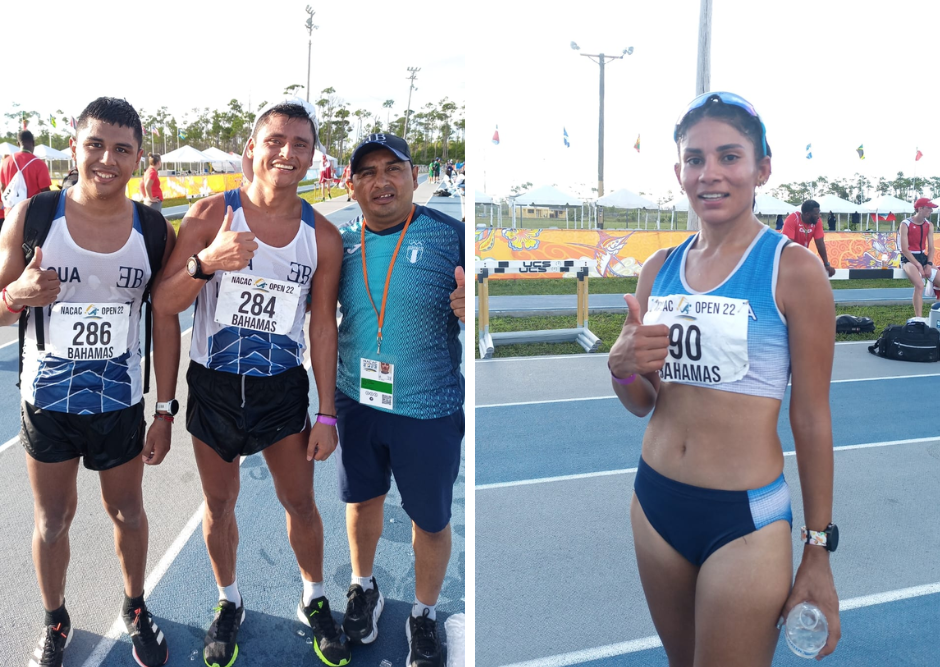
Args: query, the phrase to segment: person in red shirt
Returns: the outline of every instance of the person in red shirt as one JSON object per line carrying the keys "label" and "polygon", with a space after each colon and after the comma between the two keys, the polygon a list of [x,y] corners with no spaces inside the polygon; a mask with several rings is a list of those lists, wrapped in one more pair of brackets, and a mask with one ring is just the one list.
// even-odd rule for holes
{"label": "person in red shirt", "polygon": [[[18,169],[21,170],[26,183],[28,196],[31,197],[38,193],[50,190],[51,180],[49,172],[45,162],[33,155],[35,145],[32,133],[26,129],[18,134],[18,143],[21,150],[11,156],[5,157],[0,165],[0,191],[4,191],[16,174]],[[0,207],[0,225],[4,219],[5,211]]]}
{"label": "person in red shirt", "polygon": [[901,253],[901,267],[914,287],[912,300],[916,317],[923,317],[923,294],[925,281],[932,283],[935,293],[940,285],[940,277],[932,262],[934,251],[932,225],[929,220],[932,210],[939,207],[926,198],[920,198],[914,202],[915,214],[905,220],[899,225],[897,245]]}
{"label": "person in red shirt", "polygon": [[802,204],[801,211],[792,213],[785,220],[781,233],[796,243],[808,248],[810,240],[814,240],[819,255],[830,277],[834,276],[835,270],[829,263],[824,238],[823,226],[819,224],[821,218],[819,204],[813,200],[807,200]]}
{"label": "person in red shirt", "polygon": [[159,154],[149,153],[149,166],[144,175],[141,186],[143,190],[143,203],[148,206],[158,211],[162,211],[162,204],[163,198],[158,171],[162,165],[161,157]]}
{"label": "person in red shirt", "polygon": [[332,168],[332,164],[324,153],[319,173],[319,180],[321,192],[321,200],[325,200],[328,192],[331,200],[332,198],[331,188],[333,179]]}

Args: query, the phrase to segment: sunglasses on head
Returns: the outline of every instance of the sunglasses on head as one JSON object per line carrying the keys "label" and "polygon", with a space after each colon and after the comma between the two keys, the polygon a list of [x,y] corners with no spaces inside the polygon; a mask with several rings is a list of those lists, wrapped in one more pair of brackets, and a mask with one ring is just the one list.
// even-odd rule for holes
{"label": "sunglasses on head", "polygon": [[711,91],[702,94],[691,101],[679,117],[676,123],[674,133],[674,141],[678,142],[679,137],[678,133],[680,125],[689,113],[703,106],[707,103],[715,101],[740,108],[759,121],[761,128],[762,156],[766,156],[768,152],[766,142],[766,129],[755,108],[752,104],[740,96],[729,92]]}

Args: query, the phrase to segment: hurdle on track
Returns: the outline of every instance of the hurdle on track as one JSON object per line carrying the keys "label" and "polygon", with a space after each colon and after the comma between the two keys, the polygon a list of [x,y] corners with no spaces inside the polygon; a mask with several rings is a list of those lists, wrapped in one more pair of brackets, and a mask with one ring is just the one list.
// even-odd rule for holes
{"label": "hurdle on track", "polygon": [[[577,342],[588,352],[595,352],[602,343],[588,328],[588,276],[591,260],[501,260],[487,259],[475,262],[478,289],[479,349],[481,358],[488,359],[492,357],[495,345],[541,342]],[[526,273],[532,275],[559,273],[574,273],[578,279],[577,292],[576,328],[551,330],[491,333],[489,329],[489,275],[507,273]]]}

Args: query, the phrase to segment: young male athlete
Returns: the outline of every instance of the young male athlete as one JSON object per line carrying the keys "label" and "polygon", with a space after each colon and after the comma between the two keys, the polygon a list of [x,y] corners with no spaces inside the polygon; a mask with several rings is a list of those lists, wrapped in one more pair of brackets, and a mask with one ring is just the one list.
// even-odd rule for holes
{"label": "young male athlete", "polygon": [[824,237],[824,231],[820,223],[821,217],[819,204],[813,200],[807,200],[801,205],[801,210],[790,214],[783,223],[782,234],[798,244],[808,248],[810,241],[814,240],[817,251],[830,277],[834,276],[835,270],[829,263]]}
{"label": "young male athlete", "polygon": [[451,550],[450,522],[453,487],[457,479],[464,428],[464,383],[460,368],[463,351],[458,338],[464,307],[464,224],[437,211],[412,204],[418,176],[406,141],[390,134],[372,134],[354,151],[351,161],[353,195],[364,213],[361,219],[341,229],[345,249],[339,295],[343,317],[339,330],[339,358],[336,399],[340,440],[340,496],[347,505],[347,527],[352,563],[352,574],[343,630],[353,640],[368,644],[376,639],[384,601],[373,573],[375,553],[383,526],[383,506],[393,472],[405,509],[412,521],[417,595],[405,629],[409,644],[408,666],[433,667],[444,665],[434,609],[442,587]]}
{"label": "young male athlete", "polygon": [[[350,658],[348,643],[331,615],[323,584],[323,526],[313,495],[314,460],[326,461],[336,446],[334,398],[337,334],[335,315],[342,246],[338,230],[297,196],[297,187],[312,164],[318,134],[314,108],[299,98],[290,98],[261,112],[242,157],[246,183],[239,189],[206,198],[195,205],[183,221],[177,246],[168,264],[165,277],[154,293],[154,308],[165,313],[179,313],[197,300],[188,381],[187,429],[191,433],[205,498],[203,533],[219,590],[217,613],[205,638],[204,660],[208,667],[230,667],[238,656],[237,635],[245,616],[245,604],[236,582],[237,525],[234,512],[239,490],[239,457],[262,452],[272,476],[277,496],[286,511],[288,536],[300,570],[303,588],[297,615],[313,629],[315,654],[327,665],[346,665]],[[319,395],[320,413],[311,427],[307,414],[309,382],[303,363],[305,344],[303,327],[310,297],[310,355]]]}
{"label": "young male athlete", "polygon": [[141,156],[142,133],[138,113],[124,100],[98,97],[79,115],[76,137],[70,141],[80,176],[78,183],[61,194],[47,235],[27,266],[24,256],[24,224],[33,199],[13,207],[0,237],[0,327],[29,316],[22,353],[22,430],[19,437],[27,453],[27,468],[34,496],[33,558],[45,612],[44,631],[29,666],[60,666],[73,629],[65,604],[65,585],[69,556],[69,528],[77,506],[78,461],[99,474],[103,504],[114,524],[115,544],[124,579],[122,617],[133,642],[133,657],[140,666],[154,667],[168,661],[167,641],[143,601],[149,525],[142,503],[141,485],[144,464],[159,465],[169,451],[180,340],[179,319],[174,315],[158,315],[154,320],[154,353],[158,400],[153,422],[146,434],[141,372],[140,308],[151,274],[143,225],[160,225],[154,232],[167,238],[163,262],[174,248],[174,230],[159,214],[141,215],[124,190]]}
{"label": "young male athlete", "polygon": [[932,261],[934,252],[933,229],[928,217],[937,206],[926,198],[920,198],[914,202],[915,214],[899,224],[897,245],[901,253],[901,267],[914,287],[912,299],[915,317],[921,317],[923,313],[923,293],[926,280],[934,288],[935,294],[940,293],[940,277]]}

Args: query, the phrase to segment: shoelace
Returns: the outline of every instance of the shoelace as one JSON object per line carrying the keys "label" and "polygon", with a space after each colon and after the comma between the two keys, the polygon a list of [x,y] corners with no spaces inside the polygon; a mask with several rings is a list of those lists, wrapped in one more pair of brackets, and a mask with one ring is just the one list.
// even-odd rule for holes
{"label": "shoelace", "polygon": [[328,606],[324,606],[324,608],[319,610],[316,614],[308,615],[312,628],[320,635],[329,640],[333,640],[339,636],[339,630],[333,619]]}
{"label": "shoelace", "polygon": [[354,588],[347,593],[347,598],[352,602],[353,610],[353,615],[356,619],[365,615],[367,601],[365,591],[361,588]]}
{"label": "shoelace", "polygon": [[426,656],[431,656],[436,652],[438,643],[436,637],[436,622],[428,617],[430,612],[426,608],[421,617],[415,618],[414,627],[412,634],[412,643],[415,651],[421,655]]}
{"label": "shoelace", "polygon": [[140,608],[134,610],[135,616],[133,624],[137,630],[138,635],[144,644],[148,644],[155,640],[155,636],[152,627],[152,617],[151,613]]}
{"label": "shoelace", "polygon": [[50,625],[46,627],[45,637],[43,643],[43,651],[41,660],[42,664],[51,664],[55,658],[57,649],[58,637],[66,638],[65,634],[61,632],[61,623],[54,626]]}
{"label": "shoelace", "polygon": [[237,608],[233,605],[219,605],[214,610],[220,614],[216,623],[216,641],[223,643],[228,643],[234,633],[235,622],[237,618]]}

